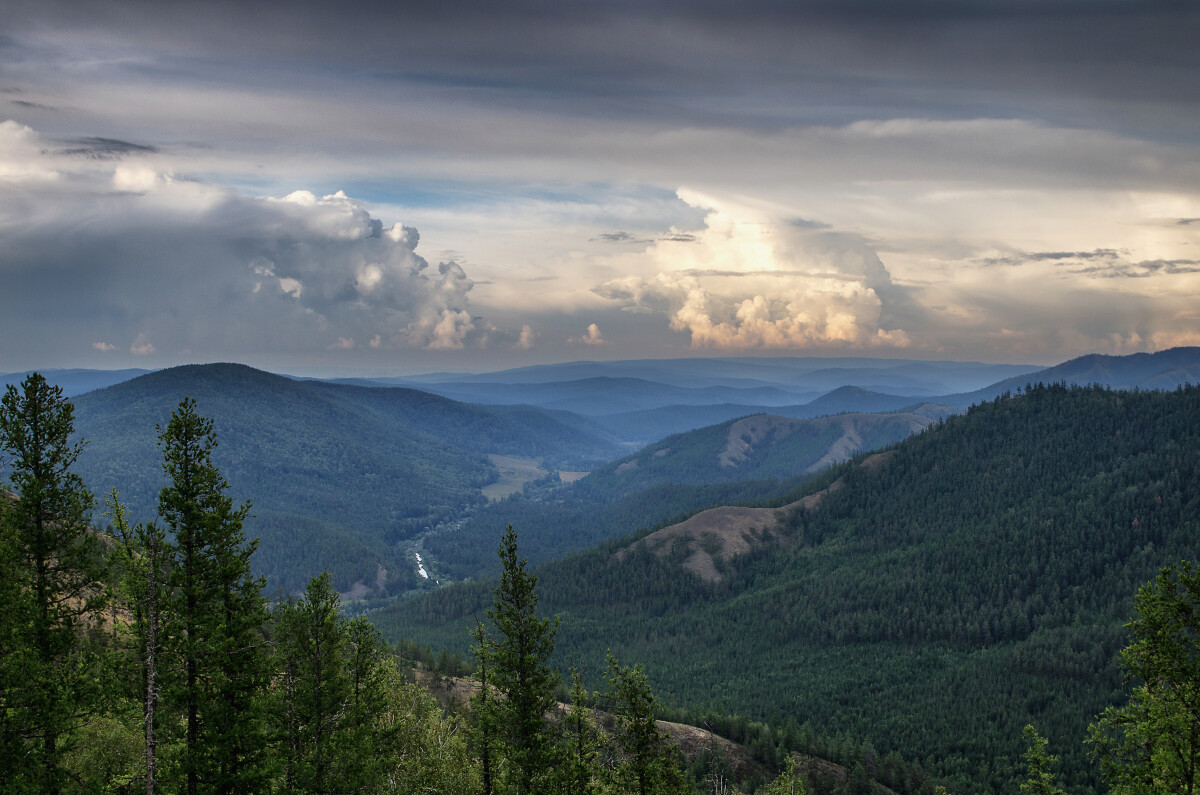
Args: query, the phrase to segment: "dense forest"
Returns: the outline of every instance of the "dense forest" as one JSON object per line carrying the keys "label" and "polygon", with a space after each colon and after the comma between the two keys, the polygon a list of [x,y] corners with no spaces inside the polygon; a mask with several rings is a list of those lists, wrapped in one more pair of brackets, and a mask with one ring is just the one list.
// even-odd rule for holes
{"label": "dense forest", "polygon": [[668,437],[627,456],[605,464],[565,489],[555,481],[527,486],[524,492],[499,503],[480,507],[451,526],[426,535],[422,543],[436,561],[438,571],[460,580],[495,574],[499,570],[493,551],[507,522],[519,527],[533,563],[543,563],[624,535],[637,528],[656,527],[708,507],[730,503],[783,504],[836,452],[842,458],[857,451],[878,448],[902,439],[933,422],[928,417],[907,413],[847,415],[801,420],[759,414]]}
{"label": "dense forest", "polygon": [[[897,751],[963,791],[1014,791],[1022,770],[1022,726],[1033,722],[1058,746],[1064,778],[1080,792],[1099,783],[1083,743],[1089,721],[1125,692],[1118,660],[1135,591],[1163,567],[1196,556],[1200,525],[1200,389],[1189,387],[1170,392],[1118,392],[1100,388],[1041,386],[981,404],[893,447],[882,465],[864,468],[858,460],[830,470],[806,487],[811,494],[841,482],[817,507],[784,517],[769,542],[729,563],[719,583],[708,583],[680,567],[686,548],[661,557],[639,548],[617,559],[627,542],[613,542],[539,569],[547,610],[561,617],[559,664],[594,658],[605,650],[644,663],[668,703],[718,709],[777,724],[792,720],[828,734],[844,733],[884,754]],[[488,601],[489,585],[455,586],[371,615],[386,636],[402,634],[425,643],[464,650],[463,631]]]}
{"label": "dense forest", "polygon": [[412,564],[395,547],[429,525],[459,516],[465,508],[487,502],[479,490],[497,477],[487,453],[535,456],[558,468],[590,468],[620,451],[604,432],[588,426],[586,420],[526,407],[475,407],[411,389],[359,387],[294,380],[237,365],[177,366],[75,398],[77,438],[88,439],[75,469],[99,495],[118,488],[134,519],[153,518],[160,481],[155,425],[165,424],[180,399],[188,394],[205,407],[222,439],[213,459],[230,480],[233,498],[254,503],[246,521],[249,534],[262,538],[253,569],[284,593],[299,593],[311,577],[329,569],[334,587],[343,593],[360,581],[379,595],[400,593],[418,585]]}
{"label": "dense forest", "polygon": [[[667,545],[616,540],[532,572],[510,525],[499,540],[499,580],[444,589],[366,617],[346,618],[328,573],[312,578],[303,594],[270,602],[251,565],[257,544],[243,533],[250,505],[237,502],[215,459],[215,425],[186,397],[156,430],[162,480],[153,520],[136,521],[113,491],[99,525],[95,498],[73,469],[84,447],[74,437],[74,408],[36,374],[0,401],[0,443],[12,488],[0,501],[0,779],[11,792],[195,792],[774,793],[933,795],[945,791],[1089,792],[1106,783],[1118,792],[1192,792],[1200,751],[1194,720],[1200,688],[1200,573],[1180,557],[1194,557],[1200,470],[1200,388],[1158,394],[1042,385],[974,408],[886,451],[832,468],[779,500],[819,494],[774,513],[755,544],[719,561],[717,577],[701,578],[682,566],[704,535]],[[415,655],[441,676],[473,674],[462,697],[439,704],[404,662]],[[686,722],[712,729],[704,748],[684,756]],[[755,765],[737,765],[716,736],[738,741]]]}
{"label": "dense forest", "polygon": [[[73,470],[84,443],[73,440],[74,408],[36,373],[0,401],[0,444],[14,491],[0,494],[0,778],[5,792],[368,793],[668,793],[705,792],[712,781],[725,782],[712,758],[685,769],[680,751],[658,724],[658,705],[641,666],[626,666],[605,654],[606,687],[590,692],[576,673],[568,693],[551,661],[559,621],[537,615],[539,592],[510,528],[498,550],[503,573],[486,618],[471,631],[476,672],[469,709],[445,710],[403,664],[419,648],[408,642],[389,647],[365,618],[344,618],[328,572],[312,579],[303,595],[269,604],[250,564],[258,542],[246,540],[242,525],[251,507],[228,496],[230,485],[212,459],[217,442],[213,423],[186,397],[156,431],[165,483],[158,494],[155,520],[135,523],[113,490],[102,527],[94,523],[95,498]],[[428,667],[464,674],[469,667],[443,653]],[[804,779],[790,766],[772,786],[804,786]]]}

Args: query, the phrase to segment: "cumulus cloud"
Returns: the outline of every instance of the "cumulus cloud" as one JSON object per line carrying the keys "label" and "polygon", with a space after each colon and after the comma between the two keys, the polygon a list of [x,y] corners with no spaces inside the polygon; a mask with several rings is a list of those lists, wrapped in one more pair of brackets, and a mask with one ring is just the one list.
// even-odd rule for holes
{"label": "cumulus cloud", "polygon": [[689,334],[692,347],[731,350],[810,348],[829,345],[855,347],[903,347],[911,343],[907,333],[897,324],[901,314],[916,311],[873,250],[857,237],[828,231],[822,224],[807,221],[800,223],[757,208],[681,191],[679,196],[693,206],[708,208],[704,229],[695,233],[676,233],[656,243],[647,251],[660,270],[653,277],[625,276],[595,286],[592,291],[630,311],[662,313],[668,317],[670,329]]}
{"label": "cumulus cloud", "polygon": [[579,343],[590,346],[597,346],[606,344],[597,323],[591,323],[588,327],[585,333],[578,337],[572,337],[568,340],[573,343]]}
{"label": "cumulus cloud", "polygon": [[116,346],[110,343],[103,341],[92,342],[92,348],[102,353],[109,353],[116,350]]}
{"label": "cumulus cloud", "polygon": [[147,356],[156,353],[156,348],[145,333],[139,333],[133,342],[130,347],[130,353],[136,356]]}
{"label": "cumulus cloud", "polygon": [[48,295],[59,297],[49,316],[29,317],[30,322],[60,322],[59,344],[85,332],[82,318],[90,317],[105,336],[137,336],[128,351],[135,356],[243,357],[256,351],[349,350],[361,338],[374,350],[417,348],[453,350],[485,343],[489,325],[472,316],[469,295],[475,283],[457,262],[431,263],[415,252],[420,238],[415,228],[398,223],[387,226],[361,202],[340,191],[323,196],[302,189],[279,198],[257,198],[180,177],[157,159],[153,148],[104,139],[83,139],[82,152],[56,147],[27,127],[4,121],[0,126],[0,273],[6,285],[3,313],[18,324]]}
{"label": "cumulus cloud", "polygon": [[516,346],[519,350],[529,350],[533,348],[537,336],[532,327],[526,324],[522,328]]}

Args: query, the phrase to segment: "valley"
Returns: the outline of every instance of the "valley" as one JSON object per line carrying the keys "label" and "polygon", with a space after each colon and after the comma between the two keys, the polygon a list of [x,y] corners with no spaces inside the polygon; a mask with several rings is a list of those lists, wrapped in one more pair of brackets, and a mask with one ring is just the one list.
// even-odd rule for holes
{"label": "valley", "polygon": [[[1136,589],[1166,564],[1197,557],[1200,467],[1200,391],[1185,384],[1200,372],[1200,350],[1125,357],[1090,357],[960,394],[890,395],[841,386],[803,404],[765,407],[640,443],[635,439],[669,415],[685,425],[709,411],[742,411],[742,404],[664,405],[636,410],[658,420],[630,422],[629,403],[605,401],[616,414],[574,414],[547,405],[472,405],[407,387],[332,383],[282,377],[236,365],[190,366],[144,374],[75,397],[78,437],[88,440],[77,470],[99,495],[116,486],[134,516],[145,516],[159,489],[154,431],[184,394],[212,415],[222,443],[214,452],[235,499],[253,502],[246,532],[261,539],[252,565],[280,598],[326,569],[350,612],[365,614],[389,642],[417,643],[468,657],[469,626],[491,601],[500,535],[512,524],[540,581],[544,611],[562,618],[554,664],[601,659],[606,651],[643,664],[671,715],[708,710],[791,736],[827,738],[800,746],[836,756],[834,737],[852,738],[856,756],[865,748],[916,762],[956,792],[1015,792],[1025,722],[1055,739],[1072,792],[1091,792],[1099,780],[1080,745],[1088,723],[1124,692],[1116,661]],[[611,382],[583,379],[583,385],[545,390],[549,403]],[[546,382],[518,382],[522,398],[535,398]],[[1091,377],[1103,385],[1069,387]],[[1050,386],[1024,387],[1044,375]],[[882,378],[862,367],[846,372]]]}

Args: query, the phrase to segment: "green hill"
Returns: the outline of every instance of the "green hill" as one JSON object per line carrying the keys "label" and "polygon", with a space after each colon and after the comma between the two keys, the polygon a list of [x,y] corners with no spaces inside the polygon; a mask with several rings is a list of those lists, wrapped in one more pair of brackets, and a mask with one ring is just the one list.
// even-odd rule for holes
{"label": "green hill", "polygon": [[803,420],[759,414],[668,437],[633,454],[601,466],[568,488],[530,489],[503,502],[476,509],[470,516],[424,538],[423,547],[433,555],[439,571],[458,580],[496,572],[495,547],[508,522],[520,527],[530,561],[538,564],[642,528],[654,527],[715,504],[734,501],[770,504],[785,500],[813,473],[862,451],[892,443],[928,426],[934,420],[919,414],[891,414],[851,414]]}
{"label": "green hill", "polygon": [[480,408],[410,389],[357,387],[288,379],[239,365],[176,366],[75,398],[76,431],[89,442],[76,470],[100,498],[116,487],[137,517],[151,518],[163,479],[155,425],[164,424],[184,395],[196,399],[200,413],[213,418],[220,445],[215,457],[236,498],[254,503],[246,535],[263,537],[254,565],[276,586],[296,590],[324,568],[331,569],[336,587],[347,592],[357,582],[381,592],[398,592],[417,584],[412,564],[397,557],[396,544],[427,527],[460,514],[464,508],[486,502],[480,490],[497,477],[487,453],[534,458],[556,468],[590,467],[614,455],[618,449],[601,430],[588,431],[584,420],[563,421],[560,417],[529,407]]}
{"label": "green hill", "polygon": [[[614,543],[541,567],[542,608],[561,617],[559,661],[589,660],[609,649],[620,659],[643,663],[665,701],[691,707],[711,706],[764,719],[794,719],[829,734],[844,732],[884,754],[895,750],[951,781],[953,791],[1014,793],[1024,772],[1022,726],[1033,722],[1062,758],[1061,777],[1073,792],[1091,791],[1098,779],[1082,744],[1089,720],[1124,692],[1116,661],[1135,591],[1163,566],[1200,554],[1200,387],[1167,392],[1118,392],[1097,388],[1037,387],[1022,395],[1000,397],[895,445],[890,455],[837,466],[806,488],[824,496],[766,525],[738,554],[713,556],[719,577],[706,579],[685,566],[698,545],[716,542],[699,534],[674,544]],[[451,587],[372,615],[383,633],[466,652],[468,626],[491,599],[487,583]]]}

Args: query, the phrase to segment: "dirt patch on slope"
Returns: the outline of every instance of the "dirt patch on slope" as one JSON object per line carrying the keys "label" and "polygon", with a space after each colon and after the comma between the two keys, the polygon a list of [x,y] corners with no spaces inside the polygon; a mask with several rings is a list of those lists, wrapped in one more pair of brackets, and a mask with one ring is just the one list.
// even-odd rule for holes
{"label": "dirt patch on slope", "polygon": [[661,558],[671,554],[681,554],[685,556],[681,566],[707,582],[713,583],[721,581],[721,569],[735,558],[762,544],[773,541],[776,537],[775,530],[782,516],[799,508],[813,510],[828,495],[841,489],[844,484],[840,478],[824,489],[781,508],[759,508],[724,506],[701,512],[678,524],[659,530],[616,552],[615,556],[620,562],[632,549],[643,548]]}
{"label": "dirt patch on slope", "polygon": [[719,454],[720,465],[724,467],[733,467],[745,460],[757,444],[772,435],[776,440],[784,438],[796,430],[803,421],[773,415],[759,414],[739,420],[730,426],[725,446]]}
{"label": "dirt patch on slope", "polygon": [[[806,470],[811,473],[850,459],[864,449],[864,442],[859,430],[859,423],[865,421],[867,415],[841,415],[828,419],[842,428],[842,435],[829,448],[825,455]],[[908,428],[910,434],[920,431],[932,424],[933,420],[916,415],[895,415],[906,419]]]}
{"label": "dirt patch on slope", "polygon": [[689,725],[658,720],[656,724],[657,728],[667,734],[674,743],[678,745],[688,763],[692,763],[707,751],[716,757],[724,759],[729,765],[736,778],[743,780],[755,776],[766,779],[774,778],[775,773],[762,763],[754,759],[747,748],[703,729]]}

